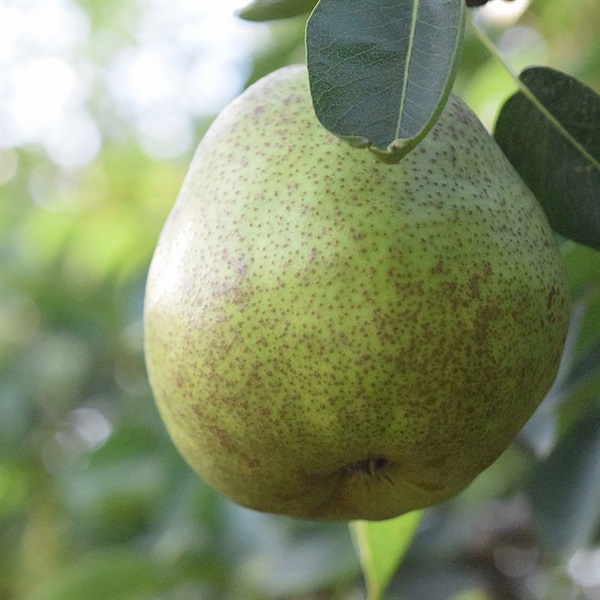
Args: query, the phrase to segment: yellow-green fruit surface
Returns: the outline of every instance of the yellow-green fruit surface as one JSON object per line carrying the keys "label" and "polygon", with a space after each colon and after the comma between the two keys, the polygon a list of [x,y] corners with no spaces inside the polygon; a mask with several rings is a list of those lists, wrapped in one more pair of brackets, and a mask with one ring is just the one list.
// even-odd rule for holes
{"label": "yellow-green fruit surface", "polygon": [[206,482],[236,502],[250,508],[312,519],[384,519],[446,500],[463,489],[504,451],[545,395],[556,374],[568,322],[568,298],[562,264],[544,213],[479,121],[460,99],[451,97],[437,124],[416,149],[396,165],[382,164],[369,151],[353,149],[329,133],[315,120],[304,66],[278,70],[249,88],[220,114],[200,144],[175,205],[165,225],[151,265],[145,301],[145,344],[149,377],[162,418],[179,451]]}

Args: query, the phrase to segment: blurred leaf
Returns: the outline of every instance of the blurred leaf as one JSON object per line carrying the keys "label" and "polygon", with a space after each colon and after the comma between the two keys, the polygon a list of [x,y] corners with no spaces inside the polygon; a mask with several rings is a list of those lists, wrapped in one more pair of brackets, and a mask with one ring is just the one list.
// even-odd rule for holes
{"label": "blurred leaf", "polygon": [[596,339],[595,343],[587,351],[577,362],[572,369],[566,384],[571,393],[587,383],[591,380],[596,379],[600,372],[600,339]]}
{"label": "blurred leaf", "polygon": [[358,147],[369,147],[382,161],[397,162],[417,144],[432,126],[444,107],[454,79],[457,57],[463,36],[465,15],[464,0],[406,0],[382,3],[377,0],[321,0],[311,15],[307,25],[307,61],[314,108],[318,118],[327,129]]}
{"label": "blurred leaf", "polygon": [[270,26],[270,33],[273,45],[264,50],[253,60],[251,70],[245,82],[245,88],[273,71],[290,64],[303,62],[304,57],[305,23],[301,20],[279,22]]}
{"label": "blurred leaf", "polygon": [[485,590],[481,589],[475,589],[462,592],[460,592],[452,596],[449,600],[492,600],[489,594]]}
{"label": "blurred leaf", "polygon": [[536,457],[541,458],[548,456],[555,444],[558,431],[558,419],[555,412],[545,408],[542,403],[536,412],[518,434],[518,442]]}
{"label": "blurred leaf", "polygon": [[568,553],[589,542],[600,519],[600,407],[600,395],[596,403],[585,413],[579,421],[558,445],[548,459],[537,466],[528,485],[528,494],[532,503],[534,522],[539,536],[550,548],[564,553]]}
{"label": "blurred leaf", "polygon": [[241,596],[251,598],[287,598],[302,594],[308,594],[356,576],[360,570],[346,526],[341,523],[331,523],[299,521],[285,517],[252,511],[227,502],[228,510],[227,525],[229,529],[231,549],[227,548],[229,554],[233,556],[237,573],[235,589],[245,591]]}
{"label": "blurred leaf", "polygon": [[[589,293],[590,288],[594,287],[600,290],[600,253],[582,245],[574,243],[564,244],[563,251],[563,257],[565,262],[573,296],[580,296]],[[599,334],[600,332],[600,323],[599,325]]]}
{"label": "blurred leaf", "polygon": [[534,193],[546,211],[553,229],[566,237],[600,250],[600,96],[590,88],[568,75],[546,67],[524,69],[519,78],[536,98],[536,104],[522,91],[511,97],[502,108],[495,127],[494,136],[512,164]]}
{"label": "blurred leaf", "polygon": [[268,21],[289,18],[308,13],[313,9],[318,0],[254,0],[237,12],[238,16],[243,19],[251,21]]}
{"label": "blurred leaf", "polygon": [[387,586],[408,548],[414,534],[421,519],[422,511],[414,511],[394,519],[383,521],[355,521],[350,524],[351,533],[360,558],[366,582],[369,600],[378,600]]}
{"label": "blurred leaf", "polygon": [[526,449],[539,459],[546,458],[552,451],[556,443],[559,432],[559,409],[571,396],[573,392],[572,376],[573,366],[577,360],[576,353],[577,344],[580,337],[588,304],[580,299],[572,303],[569,327],[563,349],[559,368],[554,383],[530,419],[519,433],[518,440],[522,448]]}
{"label": "blurred leaf", "polygon": [[560,406],[560,422],[563,429],[571,427],[581,416],[582,411],[586,410],[591,402],[597,401],[600,395],[600,255],[596,250],[571,242],[562,248],[574,300],[572,307],[572,320],[578,319],[576,339],[571,354],[568,370],[564,373],[558,393],[564,395],[566,401]]}
{"label": "blurred leaf", "polygon": [[150,558],[140,553],[121,549],[95,553],[58,570],[40,586],[24,596],[23,600],[140,600],[156,595],[156,592],[166,586],[169,569],[162,567]]}
{"label": "blurred leaf", "polygon": [[166,493],[156,507],[155,520],[158,524],[157,534],[154,550],[160,558],[170,563],[174,562],[187,553],[209,550],[214,555],[215,533],[220,533],[217,523],[221,520],[218,508],[221,497],[198,477],[182,460],[181,468],[172,470]]}
{"label": "blurred leaf", "polygon": [[29,491],[31,487],[30,474],[20,465],[15,462],[9,462],[3,459],[0,463],[0,522],[13,513],[24,509]]}
{"label": "blurred leaf", "polygon": [[170,445],[160,445],[158,435],[150,429],[129,426],[117,429],[102,447],[89,455],[87,464],[82,468],[71,468],[62,473],[61,484],[66,503],[73,518],[73,525],[81,535],[93,535],[105,542],[117,543],[145,528],[154,516],[155,505],[161,498],[173,473],[183,462]]}
{"label": "blurred leaf", "polygon": [[355,557],[347,546],[340,544],[339,540],[327,535],[321,535],[287,544],[274,552],[264,552],[249,559],[242,566],[243,585],[264,595],[275,598],[313,592],[344,580],[356,572]]}

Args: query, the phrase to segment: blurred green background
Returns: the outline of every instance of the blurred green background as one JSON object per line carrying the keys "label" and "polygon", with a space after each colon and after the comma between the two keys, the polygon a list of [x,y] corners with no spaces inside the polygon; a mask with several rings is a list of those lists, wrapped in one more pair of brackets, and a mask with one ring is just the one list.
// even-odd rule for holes
{"label": "blurred green background", "polygon": [[[346,525],[301,522],[238,508],[213,492],[187,467],[172,446],[157,415],[146,378],[142,348],[142,305],[146,272],[160,228],[173,203],[195,147],[217,111],[250,82],[285,63],[303,61],[303,18],[271,25],[244,23],[232,15],[239,1],[2,1],[1,25],[2,63],[0,369],[0,600],[276,599],[359,600],[364,594],[360,569]],[[600,599],[600,254],[566,241],[560,246],[568,267],[574,301],[572,325],[560,374],[548,397],[512,447],[465,492],[452,501],[427,511],[411,548],[390,589],[389,598],[413,600],[589,600]],[[600,90],[600,1],[493,1],[475,19],[515,67],[543,63],[570,73],[595,89]],[[457,87],[490,129],[499,104],[514,89],[510,81],[469,33]]]}

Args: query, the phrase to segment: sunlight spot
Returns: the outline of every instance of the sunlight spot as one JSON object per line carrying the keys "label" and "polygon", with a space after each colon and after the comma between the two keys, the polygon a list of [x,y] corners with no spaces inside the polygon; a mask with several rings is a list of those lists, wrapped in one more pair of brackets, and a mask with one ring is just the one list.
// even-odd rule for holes
{"label": "sunlight spot", "polygon": [[572,556],[568,563],[568,570],[570,575],[575,582],[584,587],[589,587],[600,588],[600,549],[592,550],[579,550]]}
{"label": "sunlight spot", "polygon": [[513,0],[509,2],[496,0],[488,3],[480,9],[478,16],[485,22],[491,25],[499,27],[506,27],[516,23],[531,3],[531,0]]}
{"label": "sunlight spot", "polygon": [[112,432],[112,425],[104,415],[99,411],[93,408],[82,407],[74,410],[69,414],[68,421],[68,427],[73,435],[78,438],[88,451],[93,451],[99,449],[108,439]]}
{"label": "sunlight spot", "polygon": [[53,124],[46,141],[47,153],[53,161],[60,166],[67,169],[77,169],[88,165],[95,159],[101,148],[101,136],[95,121],[84,110],[78,110],[61,115]]}
{"label": "sunlight spot", "polygon": [[75,72],[65,61],[57,58],[39,58],[15,69],[13,76],[13,92],[8,99],[8,108],[12,118],[12,127],[7,127],[8,139],[3,139],[4,145],[18,145],[24,143],[37,141],[46,133],[58,114],[69,105],[77,94],[79,86]]}

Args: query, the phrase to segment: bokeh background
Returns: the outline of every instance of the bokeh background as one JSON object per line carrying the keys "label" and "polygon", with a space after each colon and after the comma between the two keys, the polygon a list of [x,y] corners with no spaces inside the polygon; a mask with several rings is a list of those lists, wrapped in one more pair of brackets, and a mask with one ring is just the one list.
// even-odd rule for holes
{"label": "bokeh background", "polygon": [[[233,12],[244,3],[224,0],[184,1],[5,0],[1,3],[0,278],[0,598],[8,600],[144,600],[249,599],[358,600],[365,594],[359,566],[346,525],[301,522],[242,509],[219,497],[189,470],[172,446],[155,410],[143,362],[142,313],[145,275],[160,228],[173,203],[195,147],[218,110],[249,83],[281,65],[304,60],[304,18],[268,25],[243,22]],[[600,254],[566,241],[560,246],[568,268],[574,301],[572,327],[558,381],[514,445],[464,493],[452,501],[427,511],[415,540],[390,589],[390,598],[413,600],[594,600],[600,598]],[[600,90],[600,1],[494,0],[475,17],[514,67],[543,63],[565,71]],[[499,103],[515,88],[506,74],[469,33],[456,87],[491,129]]]}

